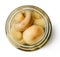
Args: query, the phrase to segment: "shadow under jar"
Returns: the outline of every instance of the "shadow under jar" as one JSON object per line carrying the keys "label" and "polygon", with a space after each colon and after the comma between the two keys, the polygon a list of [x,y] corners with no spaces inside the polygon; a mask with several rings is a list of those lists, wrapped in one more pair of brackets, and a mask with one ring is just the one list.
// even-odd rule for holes
{"label": "shadow under jar", "polygon": [[6,35],[7,35],[9,40],[16,48],[26,51],[32,51],[36,50],[40,48],[47,42],[51,35],[52,30],[52,26],[49,18],[45,12],[41,9],[35,6],[29,5],[24,5],[26,6],[22,6],[17,8],[11,12],[7,19],[5,27]]}

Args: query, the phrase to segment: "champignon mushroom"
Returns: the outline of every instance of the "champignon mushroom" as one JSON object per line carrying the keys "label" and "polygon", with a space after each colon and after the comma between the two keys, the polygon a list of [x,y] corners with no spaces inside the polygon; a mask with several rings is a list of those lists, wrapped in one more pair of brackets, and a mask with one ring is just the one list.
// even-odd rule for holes
{"label": "champignon mushroom", "polygon": [[27,27],[30,23],[31,19],[31,11],[30,10],[26,10],[25,13],[25,17],[23,21],[19,23],[15,23],[15,26],[14,26],[16,30],[20,31],[24,31],[26,29],[26,25]]}
{"label": "champignon mushroom", "polygon": [[33,11],[32,14],[32,19],[37,19],[41,18],[41,15],[37,12]]}
{"label": "champignon mushroom", "polygon": [[11,33],[14,38],[19,41],[20,40],[22,39],[22,33],[18,31],[15,30],[14,26],[12,26],[11,29]]}
{"label": "champignon mushroom", "polygon": [[32,45],[36,43],[40,40],[44,33],[44,31],[42,27],[35,25],[33,25],[27,29],[23,32],[23,38],[26,43],[30,45]]}
{"label": "champignon mushroom", "polygon": [[34,24],[36,25],[43,26],[41,27],[45,28],[45,23],[43,19],[43,18],[39,19],[35,19],[34,21]]}

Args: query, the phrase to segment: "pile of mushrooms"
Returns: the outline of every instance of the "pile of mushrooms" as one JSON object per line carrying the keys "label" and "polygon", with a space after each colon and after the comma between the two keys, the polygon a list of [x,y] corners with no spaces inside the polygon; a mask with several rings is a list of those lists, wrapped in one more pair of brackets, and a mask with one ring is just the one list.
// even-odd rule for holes
{"label": "pile of mushrooms", "polygon": [[[32,13],[32,11],[30,10],[25,10],[23,14],[22,12],[17,13],[13,19],[15,20],[12,25],[11,28],[11,33],[12,35],[19,43],[24,44],[32,45],[35,44],[40,40],[44,33],[43,26],[44,28],[44,22],[40,19],[40,15],[36,13]],[[39,20],[39,21],[38,22],[38,20]],[[42,23],[41,24],[41,22],[42,22]],[[42,25],[39,25],[40,24]]]}

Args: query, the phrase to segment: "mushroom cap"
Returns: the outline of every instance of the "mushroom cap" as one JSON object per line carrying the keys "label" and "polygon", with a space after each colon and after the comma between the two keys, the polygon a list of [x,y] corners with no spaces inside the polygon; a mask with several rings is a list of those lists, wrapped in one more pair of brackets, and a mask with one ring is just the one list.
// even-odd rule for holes
{"label": "mushroom cap", "polygon": [[17,22],[21,22],[24,18],[23,14],[19,12],[19,13],[16,14],[13,19]]}
{"label": "mushroom cap", "polygon": [[21,40],[22,38],[22,33],[18,31],[15,30],[14,26],[12,26],[11,29],[11,33],[13,37],[17,40]]}

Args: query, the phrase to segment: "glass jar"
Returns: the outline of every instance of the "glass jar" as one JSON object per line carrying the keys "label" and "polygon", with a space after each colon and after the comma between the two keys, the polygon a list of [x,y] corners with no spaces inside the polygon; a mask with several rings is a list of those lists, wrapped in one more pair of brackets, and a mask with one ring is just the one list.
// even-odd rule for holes
{"label": "glass jar", "polygon": [[[52,26],[49,18],[47,14],[41,9],[35,6],[29,5],[23,5],[25,6],[21,6],[12,11],[8,17],[6,23],[5,28],[6,34],[10,42],[18,49],[20,49],[26,51],[31,51],[36,50],[40,48],[46,44],[46,43],[49,39],[51,35],[52,30]],[[10,26],[11,28],[11,23],[13,18],[16,14],[17,13],[21,11],[22,10],[30,10],[38,12],[41,16],[42,17],[43,17],[45,27],[44,30],[45,30],[44,33],[43,37],[35,44],[31,45],[26,45],[20,44],[18,41],[17,42],[11,34],[10,28],[11,30]]]}

